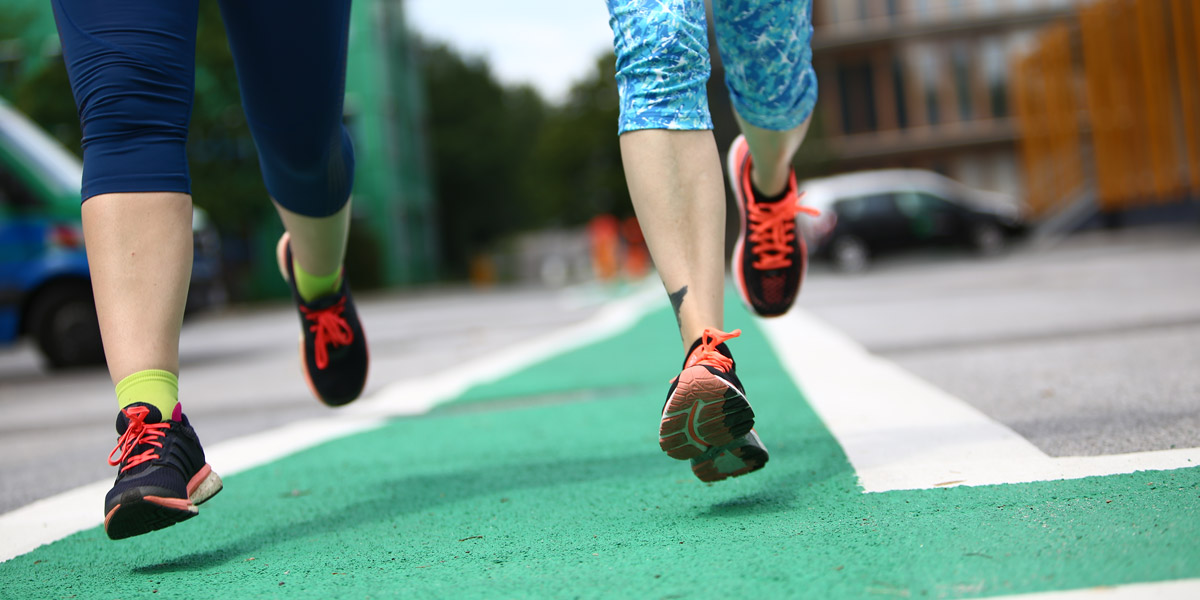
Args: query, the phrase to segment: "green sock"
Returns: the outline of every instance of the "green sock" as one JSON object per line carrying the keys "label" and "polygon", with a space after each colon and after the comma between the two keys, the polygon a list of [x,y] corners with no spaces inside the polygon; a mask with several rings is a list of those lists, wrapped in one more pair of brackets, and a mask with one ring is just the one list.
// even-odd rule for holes
{"label": "green sock", "polygon": [[339,267],[333,274],[320,276],[306,273],[297,262],[293,260],[293,271],[296,287],[302,299],[306,302],[311,302],[320,297],[336,293],[341,288],[343,269]]}
{"label": "green sock", "polygon": [[132,404],[140,402],[152,405],[158,408],[164,420],[171,419],[178,403],[178,380],[176,375],[168,371],[151,369],[137,372],[122,379],[116,387],[119,408],[123,409]]}

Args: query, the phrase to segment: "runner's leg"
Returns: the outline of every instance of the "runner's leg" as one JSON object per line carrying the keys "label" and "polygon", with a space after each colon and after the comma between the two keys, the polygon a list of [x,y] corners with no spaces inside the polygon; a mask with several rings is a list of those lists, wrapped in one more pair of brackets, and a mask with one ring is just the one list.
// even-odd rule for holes
{"label": "runner's leg", "polygon": [[92,283],[110,374],[115,383],[136,372],[153,368],[178,373],[178,341],[192,264],[192,210],[185,148],[192,99],[197,2],[148,3],[131,0],[98,3],[75,0],[56,0],[53,4],[83,131],[84,168],[82,217]]}
{"label": "runner's leg", "polygon": [[751,179],[756,189],[770,197],[783,191],[791,171],[792,158],[804,139],[817,97],[817,80],[811,64],[812,6],[809,0],[774,2],[762,0],[713,0],[714,27],[725,70],[725,81],[730,93],[735,115],[753,158]]}
{"label": "runner's leg", "polygon": [[349,0],[264,1],[252,2],[222,0],[221,7],[237,68],[247,120],[255,140],[266,186],[290,236],[290,245],[296,262],[304,272],[320,277],[337,273],[342,267],[350,219],[349,197],[353,181],[354,160],[350,138],[342,123],[342,115],[350,9]]}
{"label": "runner's leg", "polygon": [[662,3],[639,0],[608,0],[617,58],[617,79],[621,95],[620,146],[632,201],[654,263],[676,310],[684,349],[689,349],[706,328],[723,328],[725,198],[718,153],[712,133],[705,86],[710,73],[704,3],[698,0],[668,0]]}

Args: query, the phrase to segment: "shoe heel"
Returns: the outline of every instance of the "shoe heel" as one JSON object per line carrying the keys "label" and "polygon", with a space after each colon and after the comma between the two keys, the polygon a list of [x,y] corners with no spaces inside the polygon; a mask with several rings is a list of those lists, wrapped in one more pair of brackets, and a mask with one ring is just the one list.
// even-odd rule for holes
{"label": "shoe heel", "polygon": [[223,489],[223,483],[219,475],[206,464],[208,472],[195,488],[189,495],[189,500],[195,505],[199,505],[205,502],[214,496]]}

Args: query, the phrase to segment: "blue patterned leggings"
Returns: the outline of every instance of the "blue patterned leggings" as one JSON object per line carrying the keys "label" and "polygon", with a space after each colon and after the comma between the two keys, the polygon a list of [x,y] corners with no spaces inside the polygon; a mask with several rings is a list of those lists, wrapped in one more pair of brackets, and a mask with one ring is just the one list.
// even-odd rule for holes
{"label": "blue patterned leggings", "polygon": [[[706,29],[705,1],[701,0],[607,0],[616,56],[616,77],[620,94],[620,133],[641,129],[712,129],[705,86],[711,70]],[[817,98],[817,80],[811,64],[812,9],[810,0],[713,0],[714,23],[725,72],[725,80],[735,111],[748,123],[764,129],[786,131],[800,125],[810,116]]]}

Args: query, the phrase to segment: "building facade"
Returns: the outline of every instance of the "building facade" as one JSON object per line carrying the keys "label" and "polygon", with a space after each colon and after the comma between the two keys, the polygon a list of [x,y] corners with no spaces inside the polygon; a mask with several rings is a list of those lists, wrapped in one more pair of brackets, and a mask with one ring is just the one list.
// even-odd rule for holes
{"label": "building facade", "polygon": [[876,168],[909,167],[935,170],[974,187],[1024,196],[1025,186],[1019,155],[1021,133],[1012,97],[1011,66],[1015,58],[1029,51],[1042,27],[1073,19],[1082,0],[814,0],[814,63],[821,86],[820,117],[837,172]]}

